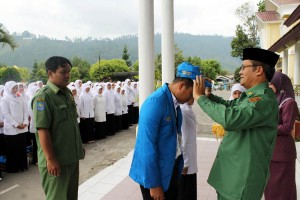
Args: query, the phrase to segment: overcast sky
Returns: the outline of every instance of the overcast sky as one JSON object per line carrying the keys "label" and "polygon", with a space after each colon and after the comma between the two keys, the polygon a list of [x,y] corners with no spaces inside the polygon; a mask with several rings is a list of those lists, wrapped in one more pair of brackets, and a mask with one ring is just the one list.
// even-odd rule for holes
{"label": "overcast sky", "polygon": [[[37,35],[44,35],[52,38],[63,39],[67,36],[72,39],[80,37],[83,38],[91,37],[96,38],[112,38],[128,34],[137,34],[138,30],[138,0],[3,0],[1,4],[0,21],[10,33],[28,31]],[[175,22],[174,27],[176,32],[190,33],[196,35],[215,35],[234,36],[236,25],[240,23],[238,18],[235,15],[235,10],[248,0],[174,0],[174,14]],[[161,33],[161,0],[154,0],[155,14],[155,33]],[[251,0],[254,10],[257,10],[256,5],[260,0]]]}

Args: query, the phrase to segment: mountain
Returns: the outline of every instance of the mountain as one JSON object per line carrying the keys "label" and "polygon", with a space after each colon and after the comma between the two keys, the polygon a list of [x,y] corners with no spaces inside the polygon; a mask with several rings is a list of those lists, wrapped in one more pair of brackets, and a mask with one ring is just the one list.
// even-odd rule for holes
{"label": "mountain", "polygon": [[[68,58],[72,58],[76,56],[86,60],[91,64],[98,62],[98,59],[106,59],[121,58],[124,46],[126,45],[130,56],[130,60],[134,63],[138,58],[138,37],[134,35],[123,36],[115,39],[106,39],[108,38],[98,39],[88,38],[84,39],[78,38],[72,40],[66,37],[66,40],[62,40],[52,39],[45,36],[37,36],[26,31],[25,33],[19,34],[14,33],[13,35],[18,46],[13,52],[7,45],[0,49],[0,63],[10,66],[14,65],[32,68],[34,61],[43,62],[51,56],[58,55],[63,56]],[[223,69],[233,72],[241,61],[237,58],[233,58],[230,54],[232,37],[200,35],[195,35],[179,33],[175,33],[175,42],[178,48],[183,51],[183,56],[197,56],[203,59],[213,59],[218,60],[221,64]],[[161,34],[155,34],[155,55],[161,52]]]}

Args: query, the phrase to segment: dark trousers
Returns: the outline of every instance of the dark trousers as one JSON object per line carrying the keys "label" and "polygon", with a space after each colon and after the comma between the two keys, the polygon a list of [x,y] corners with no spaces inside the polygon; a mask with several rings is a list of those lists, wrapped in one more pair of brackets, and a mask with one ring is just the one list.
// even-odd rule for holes
{"label": "dark trousers", "polygon": [[139,115],[139,107],[137,106],[138,107],[133,107],[133,123],[136,124],[138,123]]}
{"label": "dark trousers", "polygon": [[83,143],[86,143],[90,141],[94,140],[94,118],[80,118],[81,133],[79,134],[81,134],[81,138]]}
{"label": "dark trousers", "polygon": [[115,131],[117,132],[121,130],[122,126],[122,115],[115,115]]}
{"label": "dark trousers", "polygon": [[129,105],[127,106],[128,108],[128,115],[129,125],[132,125],[134,120],[133,117],[133,105]]}
{"label": "dark trousers", "polygon": [[107,134],[110,135],[110,136],[115,134],[115,118],[114,114],[106,114],[107,130]]}
{"label": "dark trousers", "polygon": [[[182,169],[182,164],[183,160],[182,156],[179,156],[175,161],[172,174],[171,180],[169,186],[169,188],[164,192],[165,200],[177,200],[178,193],[178,189],[179,181],[181,175]],[[150,195],[150,189],[146,188],[144,188],[141,184],[140,187],[143,198],[143,200],[153,200],[153,199]]]}
{"label": "dark trousers", "polygon": [[29,132],[27,133],[26,134],[26,142],[27,146],[31,146],[32,144],[32,163],[35,164],[38,162],[37,155],[37,146],[35,133],[31,133]]}
{"label": "dark trousers", "polygon": [[6,149],[5,138],[4,134],[0,134],[0,155],[4,155],[5,157],[6,153]]}
{"label": "dark trousers", "polygon": [[5,135],[5,140],[7,152],[6,161],[6,171],[9,173],[18,172],[22,171],[27,170],[28,166],[27,165],[27,152],[26,141],[26,137],[25,133],[20,133],[17,135]]}
{"label": "dark trousers", "polygon": [[122,129],[125,130],[129,128],[128,114],[122,114]]}
{"label": "dark trousers", "polygon": [[106,121],[104,122],[95,122],[95,139],[97,139],[97,140],[106,138],[107,132]]}
{"label": "dark trousers", "polygon": [[178,195],[177,200],[197,200],[197,175],[196,173],[194,174],[181,175],[179,182],[178,193]]}

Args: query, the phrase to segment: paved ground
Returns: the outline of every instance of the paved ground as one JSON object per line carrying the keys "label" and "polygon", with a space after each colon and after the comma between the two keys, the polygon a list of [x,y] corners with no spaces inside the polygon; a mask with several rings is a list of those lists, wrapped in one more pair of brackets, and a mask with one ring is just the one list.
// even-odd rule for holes
{"label": "paved ground", "polygon": [[[85,159],[80,162],[80,175],[79,200],[95,200],[104,199],[109,200],[128,199],[132,200],[141,198],[140,192],[137,184],[128,177],[128,173],[131,162],[132,154],[135,141],[135,125],[128,130],[120,133],[112,137],[98,141],[94,144],[84,145],[86,149],[87,155]],[[211,134],[211,126],[213,122],[196,104],[193,108],[196,114],[198,126],[198,136],[197,140],[198,148],[198,166],[199,170],[198,175],[198,199],[212,200],[216,199],[216,195],[214,189],[209,186],[206,182],[207,177],[218,147],[219,143]],[[45,199],[40,183],[37,167],[32,165],[28,171],[22,173],[10,174],[3,173],[4,178],[0,183],[0,200],[16,200],[23,199],[38,200]],[[299,187],[300,173],[300,166],[298,161],[296,166],[297,170],[297,187]],[[215,93],[225,98],[229,97],[229,91],[219,91]],[[300,152],[300,143],[296,143],[298,152]]]}
{"label": "paved ground", "polygon": [[[80,161],[80,184],[92,177],[107,167],[112,165],[119,160],[125,156],[133,149],[135,141],[135,126],[131,126],[129,130],[123,131],[111,137],[105,138],[107,139],[97,141],[92,144],[84,145],[86,151],[86,155],[85,159]],[[39,200],[46,199],[44,194],[40,183],[40,179],[37,166],[35,165],[30,165],[29,170],[21,173],[13,173],[11,174],[3,173],[3,179],[0,183],[0,200],[18,200],[22,199]]]}
{"label": "paved ground", "polygon": [[[80,184],[81,184],[93,177],[105,169],[109,169],[114,163],[127,155],[134,148],[135,140],[135,126],[129,128],[129,130],[118,133],[116,135],[89,145],[84,145],[86,152],[86,158],[80,162]],[[5,200],[10,199],[15,200],[24,199],[39,200],[45,198],[40,182],[37,166],[31,165],[28,171],[21,173],[17,173],[11,174],[3,173],[3,179],[0,183],[0,200]],[[198,136],[203,137],[213,137],[211,133],[211,124],[212,122],[202,110],[195,104],[194,109],[197,115],[198,127]],[[230,92],[226,91],[217,91],[218,95],[228,98]]]}

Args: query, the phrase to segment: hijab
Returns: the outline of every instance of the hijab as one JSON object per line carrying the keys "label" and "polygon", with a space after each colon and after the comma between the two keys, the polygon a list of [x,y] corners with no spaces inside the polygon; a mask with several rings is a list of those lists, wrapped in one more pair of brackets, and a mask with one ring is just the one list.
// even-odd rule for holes
{"label": "hijab", "polygon": [[295,96],[293,86],[290,79],[287,75],[280,72],[275,72],[275,73],[270,83],[272,83],[276,89],[276,93],[275,94],[277,98],[278,104],[280,105],[285,99],[290,98],[294,99],[295,101]]}
{"label": "hijab", "polygon": [[233,100],[234,99],[233,96],[234,91],[239,90],[237,91],[244,92],[247,90],[239,83],[237,83],[233,85],[231,89],[231,92],[229,100]]}
{"label": "hijab", "polygon": [[17,83],[14,81],[9,81],[5,83],[4,90],[4,95],[3,95],[4,97],[9,99],[10,100],[15,101],[13,102],[19,103],[21,102],[21,98],[17,96],[17,92],[16,94],[12,94],[12,88],[15,86],[17,86]]}
{"label": "hijab", "polygon": [[32,99],[36,93],[40,88],[41,87],[37,86],[33,85],[34,86],[29,87],[27,93],[29,99]]}

